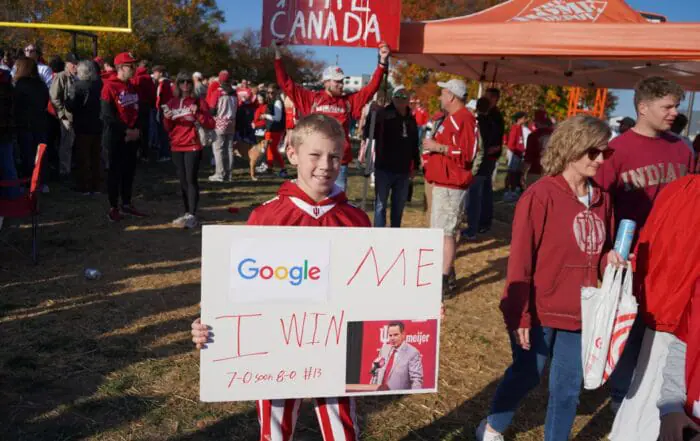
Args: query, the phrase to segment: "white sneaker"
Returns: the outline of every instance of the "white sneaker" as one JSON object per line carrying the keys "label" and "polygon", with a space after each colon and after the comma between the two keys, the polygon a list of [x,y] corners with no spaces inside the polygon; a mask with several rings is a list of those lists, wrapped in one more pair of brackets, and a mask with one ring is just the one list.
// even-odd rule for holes
{"label": "white sneaker", "polygon": [[188,213],[186,216],[185,228],[190,229],[194,229],[198,227],[199,226],[199,222],[197,218],[193,215]]}
{"label": "white sneaker", "polygon": [[483,419],[480,424],[476,430],[476,437],[477,441],[504,441],[504,438],[502,434],[496,432],[492,432],[487,429],[487,419]]}
{"label": "white sneaker", "polygon": [[180,228],[186,228],[186,223],[188,219],[188,214],[185,214],[181,216],[172,221],[172,225],[175,227]]}
{"label": "white sneaker", "polygon": [[208,177],[208,181],[211,182],[220,182],[218,183],[224,182],[224,178],[220,176],[216,175],[212,175]]}

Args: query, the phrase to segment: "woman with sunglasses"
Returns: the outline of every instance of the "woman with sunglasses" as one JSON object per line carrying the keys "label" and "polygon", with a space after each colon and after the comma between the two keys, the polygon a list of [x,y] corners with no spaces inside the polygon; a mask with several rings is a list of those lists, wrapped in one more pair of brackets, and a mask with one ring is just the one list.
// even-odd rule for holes
{"label": "woman with sunglasses", "polygon": [[581,356],[581,316],[580,305],[581,287],[596,287],[602,270],[607,263],[622,265],[625,261],[612,249],[613,219],[611,197],[596,186],[592,179],[605,160],[614,152],[607,147],[611,131],[604,121],[585,115],[578,115],[564,122],[553,132],[542,161],[545,176],[527,189],[516,205],[505,293],[500,304],[511,341],[513,363],[506,371],[494,397],[488,418],[482,421],[477,431],[477,440],[503,440],[502,433],[509,427],[518,405],[541,381],[545,365],[550,361],[549,398],[545,423],[545,441],[567,440],[575,417],[583,376]]}
{"label": "woman with sunglasses", "polygon": [[198,172],[203,150],[198,131],[200,125],[207,129],[215,128],[215,123],[204,100],[195,97],[192,76],[184,71],[177,75],[174,97],[164,106],[164,127],[169,135],[173,161],[176,167],[181,186],[181,192],[185,210],[185,214],[175,219],[172,223],[175,227],[192,229],[197,227],[199,223],[196,217],[196,212],[199,199]]}

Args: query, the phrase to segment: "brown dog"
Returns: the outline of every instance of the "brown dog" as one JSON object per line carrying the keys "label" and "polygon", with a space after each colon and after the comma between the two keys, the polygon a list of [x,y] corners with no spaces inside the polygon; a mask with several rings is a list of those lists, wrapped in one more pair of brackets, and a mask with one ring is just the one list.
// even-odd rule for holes
{"label": "brown dog", "polygon": [[267,141],[263,140],[257,144],[253,145],[243,141],[235,141],[233,144],[233,152],[243,158],[249,160],[250,174],[251,180],[256,181],[255,170],[258,160],[266,150],[267,145]]}

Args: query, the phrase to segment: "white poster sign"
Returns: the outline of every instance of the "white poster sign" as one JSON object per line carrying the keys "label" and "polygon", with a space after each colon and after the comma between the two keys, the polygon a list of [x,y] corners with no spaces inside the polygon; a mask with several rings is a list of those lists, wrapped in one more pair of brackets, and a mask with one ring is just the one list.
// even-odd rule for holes
{"label": "white poster sign", "polygon": [[202,236],[202,322],[211,327],[212,341],[201,352],[200,399],[208,402],[265,399],[436,392],[439,345],[439,315],[441,299],[442,235],[440,230],[400,229],[258,227],[250,226],[204,226]]}

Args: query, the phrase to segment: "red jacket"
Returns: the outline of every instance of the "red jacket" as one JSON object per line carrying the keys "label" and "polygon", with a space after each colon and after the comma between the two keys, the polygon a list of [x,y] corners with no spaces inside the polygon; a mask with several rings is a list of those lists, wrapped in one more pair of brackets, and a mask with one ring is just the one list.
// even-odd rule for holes
{"label": "red jacket", "polygon": [[[213,129],[215,125],[214,120],[205,101],[194,98],[180,98],[174,97],[167,104],[168,108],[172,111],[172,118],[163,118],[164,129],[169,132],[171,148],[172,152],[177,152],[198,151],[202,149],[197,127],[195,122],[197,122],[207,129]],[[195,114],[190,110],[193,105],[197,106]]]}
{"label": "red jacket", "polygon": [[266,114],[267,110],[267,104],[259,104],[255,110],[253,122],[256,128],[265,128],[267,120],[261,117]]}
{"label": "red jacket", "polygon": [[459,189],[467,189],[473,178],[471,168],[478,149],[478,130],[475,117],[465,107],[457,112],[447,116],[437,130],[434,136],[435,141],[448,147],[448,151],[444,154],[440,153],[430,153],[423,156],[425,179],[430,183],[438,186]]}
{"label": "red jacket", "polygon": [[420,106],[416,106],[416,107],[413,111],[413,115],[415,119],[418,126],[418,127],[422,127],[426,125],[428,122],[428,113],[426,109],[424,107]]}
{"label": "red jacket", "polygon": [[371,223],[366,213],[360,209],[350,204],[344,192],[336,187],[328,198],[317,203],[310,198],[293,181],[285,181],[279,189],[277,197],[265,203],[253,211],[248,220],[248,225],[289,226],[335,227],[370,227]]}
{"label": "red jacket", "polygon": [[301,86],[294,83],[288,76],[281,60],[275,60],[275,68],[278,85],[293,102],[301,117],[313,113],[318,113],[334,117],[341,123],[345,131],[346,139],[342,161],[343,166],[349,164],[353,158],[349,136],[350,130],[350,122],[352,118],[359,120],[364,107],[378,90],[385,70],[380,64],[376,69],[368,85],[364,87],[357,93],[335,97],[330,96],[325,90],[316,92],[305,89]]}
{"label": "red jacket", "polygon": [[648,326],[658,331],[673,332],[677,329],[684,311],[689,302],[693,286],[700,273],[700,240],[696,237],[700,220],[700,176],[692,175],[677,180],[667,185],[657,198],[645,225],[640,234],[636,250],[635,291],[639,296],[640,310]]}
{"label": "red jacket", "polygon": [[212,97],[218,90],[220,85],[218,81],[210,81],[208,85],[206,97],[206,101],[210,108],[215,108],[217,103],[218,98]]}
{"label": "red jacket", "polygon": [[157,90],[156,107],[161,110],[161,106],[169,102],[173,97],[173,88],[172,84],[170,80],[166,78],[162,78],[159,82],[157,86]]}
{"label": "red jacket", "polygon": [[146,105],[149,109],[154,107],[156,104],[156,95],[157,91],[156,86],[148,71],[145,67],[140,67],[136,69],[134,76],[133,76],[130,81],[134,86],[138,94],[141,105]]}
{"label": "red jacket", "polygon": [[553,127],[541,127],[532,132],[528,138],[526,151],[525,152],[524,161],[530,165],[529,173],[538,175],[543,174],[543,168],[541,164],[541,161],[547,146],[550,137],[553,132]]}
{"label": "red jacket", "polygon": [[114,111],[117,118],[115,121],[104,121],[108,126],[114,123],[118,126],[122,125],[126,128],[132,129],[136,127],[138,116],[139,101],[138,96],[134,87],[131,83],[121,81],[115,74],[114,76],[103,79],[103,86],[101,94],[101,100],[108,103]]}
{"label": "red jacket", "polygon": [[512,229],[512,237],[505,292],[500,305],[508,329],[527,328],[537,325],[572,331],[581,330],[580,296],[582,287],[595,287],[598,283],[601,266],[605,263],[603,257],[611,248],[614,222],[610,196],[593,184],[590,208],[581,203],[562,176],[544,177],[528,188],[517,203]]}
{"label": "red jacket", "polygon": [[686,386],[686,397],[687,397],[685,409],[688,415],[692,417],[697,424],[700,424],[700,409],[696,409],[696,403],[700,401],[700,278],[698,278],[693,287],[693,293],[687,306],[683,325],[676,335],[687,344],[686,357],[685,382]]}
{"label": "red jacket", "polygon": [[526,145],[525,147],[523,132],[523,126],[518,124],[514,124],[511,128],[509,134],[507,144],[508,149],[514,154],[521,156],[524,154]]}

